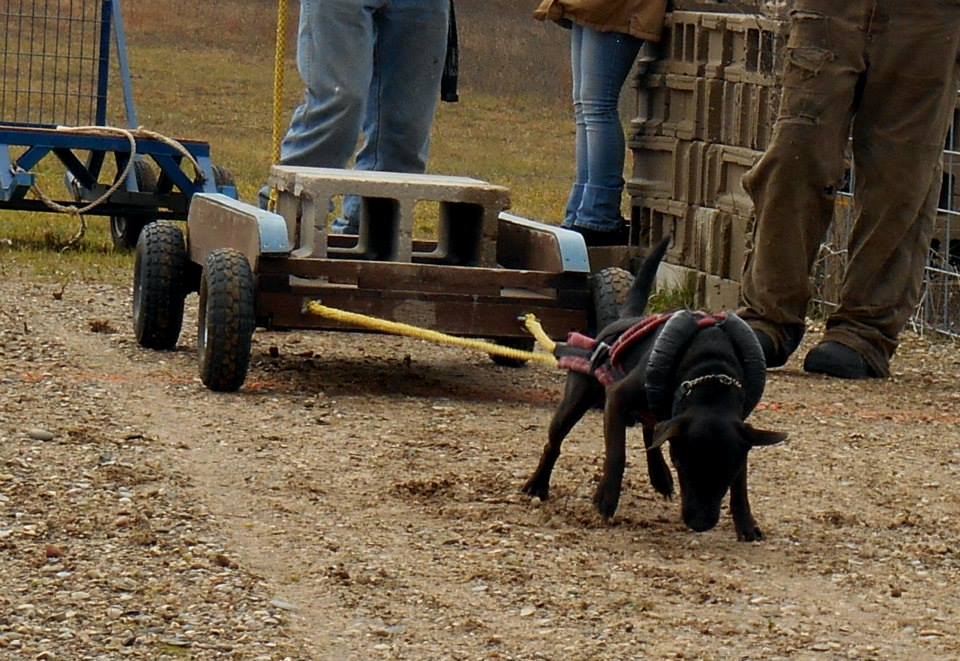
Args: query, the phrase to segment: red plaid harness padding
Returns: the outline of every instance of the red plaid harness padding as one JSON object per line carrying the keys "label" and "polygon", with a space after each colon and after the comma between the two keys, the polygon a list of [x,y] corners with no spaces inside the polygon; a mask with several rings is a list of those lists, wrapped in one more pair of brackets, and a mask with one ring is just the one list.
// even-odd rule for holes
{"label": "red plaid harness padding", "polygon": [[[604,387],[609,387],[625,376],[620,360],[624,352],[637,342],[649,336],[669,320],[675,313],[671,312],[652,315],[642,319],[619,335],[613,343],[609,345],[577,332],[569,333],[566,343],[559,345],[555,351],[559,367],[580,373],[594,376]],[[723,312],[715,315],[702,312],[696,312],[699,330],[717,325],[727,318]]]}

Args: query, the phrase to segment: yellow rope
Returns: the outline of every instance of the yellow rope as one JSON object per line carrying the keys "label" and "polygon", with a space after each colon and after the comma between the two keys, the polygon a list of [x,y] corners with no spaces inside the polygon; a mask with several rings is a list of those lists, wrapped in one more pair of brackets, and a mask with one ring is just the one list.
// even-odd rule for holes
{"label": "yellow rope", "polygon": [[[555,368],[558,363],[552,354],[523,351],[480,340],[453,336],[430,330],[328,307],[312,300],[306,306],[306,312],[340,322],[386,333],[411,337],[435,343],[478,351],[511,359],[538,362]],[[540,325],[533,317],[534,324]],[[527,314],[527,319],[533,316]]]}
{"label": "yellow rope", "polygon": [[[274,74],[272,146],[272,164],[279,164],[281,155],[281,145],[283,134],[283,103],[286,45],[286,30],[288,9],[287,0],[278,0],[277,17],[277,27]],[[268,209],[275,212],[278,198],[276,189],[271,188]]]}
{"label": "yellow rope", "polygon": [[535,339],[537,343],[546,351],[553,354],[557,345],[546,333],[536,316],[528,313],[523,318],[524,325],[526,329]]}

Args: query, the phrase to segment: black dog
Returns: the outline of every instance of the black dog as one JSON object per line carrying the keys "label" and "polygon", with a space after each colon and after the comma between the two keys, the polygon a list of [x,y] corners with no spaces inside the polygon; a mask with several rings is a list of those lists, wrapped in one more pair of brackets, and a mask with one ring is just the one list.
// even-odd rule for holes
{"label": "black dog", "polygon": [[[730,508],[739,541],[762,540],[762,534],[751,513],[747,490],[747,457],[751,447],[779,443],[787,437],[782,433],[758,430],[743,421],[760,400],[765,384],[765,364],[759,343],[748,325],[732,313],[711,318],[685,310],[658,318],[642,318],[657,270],[669,243],[668,238],[655,247],[639,270],[619,320],[602,329],[596,341],[579,359],[590,369],[569,372],[564,397],[551,422],[548,439],[537,469],[523,487],[523,493],[545,500],[549,494],[549,480],[565,436],[590,408],[604,405],[605,463],[594,501],[601,515],[611,518],[618,507],[625,462],[626,427],[642,423],[649,478],[654,489],[668,498],[673,495],[673,479],[660,447],[669,440],[670,456],[680,483],[682,517],[687,526],[698,532],[709,530],[718,523],[722,498],[730,490]],[[639,329],[645,324],[656,327],[645,336]]]}

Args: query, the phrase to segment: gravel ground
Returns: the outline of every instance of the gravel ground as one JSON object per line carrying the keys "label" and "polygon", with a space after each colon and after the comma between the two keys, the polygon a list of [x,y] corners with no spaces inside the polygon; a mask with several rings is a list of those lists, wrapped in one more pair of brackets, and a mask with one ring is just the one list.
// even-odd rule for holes
{"label": "gravel ground", "polygon": [[44,283],[8,273],[0,284],[0,572],[0,659],[438,659],[960,659],[960,449],[958,423],[960,356],[952,345],[908,338],[888,382],[845,383],[804,375],[794,361],[774,373],[753,424],[790,433],[788,444],[756,450],[751,459],[752,508],[768,539],[758,544],[737,543],[727,516],[714,531],[697,535],[681,526],[677,502],[662,501],[646,483],[641,453],[634,449],[619,513],[612,523],[601,522],[589,503],[602,452],[600,417],[591,413],[570,437],[555,474],[552,500],[532,503],[517,490],[536,463],[563,375],[537,366],[518,370],[494,366],[486,357],[384,336],[325,333],[257,333],[248,383],[238,394],[213,394],[199,384],[194,353],[195,296],[188,300],[188,319],[179,350],[161,354],[140,349],[131,336],[127,287]]}

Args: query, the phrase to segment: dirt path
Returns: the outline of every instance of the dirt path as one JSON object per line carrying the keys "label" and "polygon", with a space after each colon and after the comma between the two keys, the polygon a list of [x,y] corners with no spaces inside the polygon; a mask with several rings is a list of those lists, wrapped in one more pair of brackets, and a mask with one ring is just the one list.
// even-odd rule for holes
{"label": "dirt path", "polygon": [[[48,642],[72,627],[75,658],[410,659],[952,659],[960,657],[960,431],[960,353],[913,339],[897,359],[893,381],[847,384],[806,376],[793,364],[773,375],[754,424],[790,432],[789,444],[755,451],[751,461],[753,510],[769,539],[759,545],[737,543],[726,516],[716,530],[698,536],[681,526],[677,504],[659,500],[647,485],[640,455],[634,450],[619,514],[611,526],[594,516],[590,499],[601,453],[600,418],[593,414],[573,433],[556,471],[552,501],[533,504],[516,491],[536,462],[562,375],[536,367],[518,370],[496,367],[484,357],[387,337],[324,333],[256,334],[251,375],[240,394],[207,392],[196,377],[192,307],[179,351],[160,354],[139,349],[129,331],[128,293],[124,288],[75,285],[57,299],[60,287],[10,279],[0,285],[0,495],[0,554],[5,585],[24,584],[0,599],[0,658],[41,658]],[[115,590],[109,579],[134,565],[148,589]],[[70,528],[78,480],[108,495],[90,500]],[[101,530],[123,515],[133,522],[112,537]],[[69,589],[56,576],[70,563],[77,565]],[[52,432],[50,442],[27,436],[38,429]],[[48,545],[63,553],[47,558]]]}

